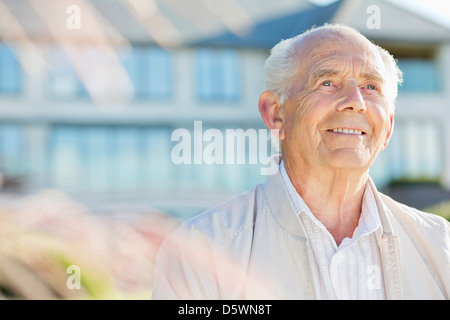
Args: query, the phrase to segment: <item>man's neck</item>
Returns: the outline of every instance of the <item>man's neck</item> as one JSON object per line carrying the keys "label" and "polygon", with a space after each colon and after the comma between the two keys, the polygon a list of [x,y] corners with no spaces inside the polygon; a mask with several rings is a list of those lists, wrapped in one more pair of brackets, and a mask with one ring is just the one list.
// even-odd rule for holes
{"label": "man's neck", "polygon": [[291,182],[297,192],[303,199],[317,219],[324,225],[334,238],[338,246],[345,237],[351,237],[358,224],[361,211],[363,197],[368,177],[368,174],[362,174],[353,170],[320,170],[312,172],[298,167],[293,167],[289,161],[284,161],[285,168]]}

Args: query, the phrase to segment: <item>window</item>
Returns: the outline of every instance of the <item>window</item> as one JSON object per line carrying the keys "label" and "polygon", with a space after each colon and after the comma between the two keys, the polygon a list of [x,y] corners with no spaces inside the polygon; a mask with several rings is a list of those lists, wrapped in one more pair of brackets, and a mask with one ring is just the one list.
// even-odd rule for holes
{"label": "window", "polygon": [[170,157],[170,133],[167,128],[151,128],[135,126],[105,125],[80,125],[60,124],[53,127],[51,132],[49,148],[49,161],[47,169],[52,186],[73,192],[133,192],[150,188],[161,190],[173,183],[170,179],[171,162]]}
{"label": "window", "polygon": [[403,84],[398,89],[403,92],[437,92],[441,90],[440,83],[440,78],[437,65],[435,61],[430,59],[409,58],[398,59],[398,65],[402,72],[403,72],[404,80]]}
{"label": "window", "polygon": [[28,158],[26,155],[26,145],[21,126],[16,124],[0,124],[0,172],[5,175],[10,175],[15,176],[25,174],[27,167],[26,159]]}
{"label": "window", "polygon": [[197,94],[199,99],[203,101],[215,101],[232,102],[238,100],[240,93],[240,77],[239,72],[240,70],[237,51],[230,49],[216,49],[202,48],[197,51],[196,60],[196,74]]}
{"label": "window", "polygon": [[48,52],[47,57],[49,68],[48,80],[47,87],[49,95],[54,98],[64,98],[83,97],[87,97],[88,94],[83,84],[77,75],[76,71],[66,53],[59,47],[51,47]]}
{"label": "window", "polygon": [[13,94],[19,93],[21,86],[21,68],[19,63],[14,52],[10,47],[5,44],[0,44],[0,93]]}
{"label": "window", "polygon": [[140,47],[136,46],[129,49],[125,49],[119,50],[119,56],[131,80],[134,90],[134,96],[139,99],[168,99],[172,94],[172,82],[171,55],[168,51],[158,47]]}
{"label": "window", "polygon": [[402,139],[403,175],[407,177],[423,177],[434,178],[438,177],[442,174],[444,154],[442,148],[442,135],[439,124],[427,119],[420,121],[408,121],[401,124],[400,129]]}
{"label": "window", "polygon": [[411,179],[424,178],[435,179],[440,177],[443,171],[444,155],[442,148],[442,128],[434,121],[426,119],[422,121],[411,120],[407,121],[399,121],[396,125],[393,135],[386,149],[380,153],[377,159],[371,169],[371,176],[376,183],[387,184],[390,180],[394,179],[413,178]]}
{"label": "window", "polygon": [[[48,156],[46,174],[50,187],[60,188],[69,192],[97,193],[112,192],[167,192],[171,193],[181,191],[199,192],[207,190],[240,192],[246,190],[256,183],[260,183],[264,177],[260,173],[261,164],[237,164],[236,162],[210,165],[206,163],[195,165],[174,165],[172,157],[172,151],[176,143],[170,139],[174,129],[167,126],[97,125],[87,125],[57,124],[52,127],[49,135]],[[244,142],[246,158],[250,151],[248,142]],[[236,137],[236,158],[241,151]],[[220,128],[221,132],[225,135],[226,128]],[[19,163],[22,158],[15,158],[15,163]],[[10,151],[13,155],[19,153]]]}
{"label": "window", "polygon": [[79,131],[77,127],[73,126],[56,126],[51,133],[49,144],[49,158],[47,170],[53,187],[61,188],[65,190],[71,191],[84,184],[84,179],[83,174],[85,171],[82,167],[82,153],[80,152]]}
{"label": "window", "polygon": [[420,93],[437,93],[443,89],[441,85],[442,79],[439,67],[439,58],[440,47],[432,44],[426,45],[413,45],[400,42],[394,46],[392,43],[385,43],[381,42],[377,44],[389,51],[398,60],[397,65],[403,73],[404,82],[399,88],[399,92]]}

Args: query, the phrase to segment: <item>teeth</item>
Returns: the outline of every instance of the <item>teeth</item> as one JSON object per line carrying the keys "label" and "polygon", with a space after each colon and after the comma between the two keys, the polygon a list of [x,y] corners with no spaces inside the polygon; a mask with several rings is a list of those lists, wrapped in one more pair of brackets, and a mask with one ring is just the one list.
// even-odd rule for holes
{"label": "teeth", "polygon": [[351,134],[358,135],[362,135],[362,131],[352,129],[338,128],[336,129],[332,129],[332,132],[339,133]]}

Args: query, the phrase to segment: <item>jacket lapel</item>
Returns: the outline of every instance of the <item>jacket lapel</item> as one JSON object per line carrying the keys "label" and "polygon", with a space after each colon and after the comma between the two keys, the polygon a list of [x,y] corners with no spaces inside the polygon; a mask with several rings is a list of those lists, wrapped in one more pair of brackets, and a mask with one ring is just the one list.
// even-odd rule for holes
{"label": "jacket lapel", "polygon": [[[279,171],[275,174],[268,177],[263,185],[264,192],[273,216],[280,226],[292,234],[304,240],[307,240],[307,234],[305,229],[300,220],[290,199],[285,185],[282,179],[281,174]],[[281,158],[273,157],[271,161],[275,161],[279,164]]]}
{"label": "jacket lapel", "polygon": [[394,300],[404,299],[403,284],[402,285],[401,270],[402,270],[398,236],[393,233],[392,226],[389,220],[388,215],[392,216],[389,210],[380,197],[376,188],[372,180],[369,178],[368,184],[369,183],[375,197],[380,218],[383,229],[383,234],[379,242],[385,289],[386,293],[386,298]]}
{"label": "jacket lapel", "polygon": [[400,264],[401,260],[399,254],[398,237],[394,235],[390,234],[384,233],[381,238],[380,243],[380,249],[383,273],[384,282],[386,294],[386,298],[390,300],[399,300],[404,299],[404,295],[402,281],[400,274],[401,268]]}
{"label": "jacket lapel", "polygon": [[[264,184],[262,185],[264,194],[268,204],[270,212],[273,218],[280,227],[290,234],[290,243],[285,245],[291,246],[298,255],[289,258],[294,260],[295,269],[302,274],[302,279],[304,290],[302,299],[315,299],[315,291],[311,271],[308,250],[309,245],[306,231],[290,199],[284,183],[279,170],[276,174],[268,176]],[[281,158],[273,157],[272,160],[279,164]]]}
{"label": "jacket lapel", "polygon": [[[388,217],[390,214],[389,209],[384,205],[373,182],[370,178],[369,183],[373,191],[377,205],[383,229],[383,234],[380,240],[380,252],[381,256],[384,282],[387,299],[404,299],[404,295],[401,274],[401,261],[399,248],[398,237],[393,234],[392,227]],[[311,276],[307,251],[308,244],[306,231],[300,221],[290,200],[285,186],[282,180],[281,174],[278,171],[276,174],[269,176],[263,186],[265,195],[269,205],[271,213],[280,226],[290,233],[296,236],[300,242],[302,242],[305,250],[301,253],[307,257],[303,261],[303,267],[308,270],[307,274]],[[312,283],[308,283],[307,297],[313,298]],[[278,158],[273,159],[279,162]]]}

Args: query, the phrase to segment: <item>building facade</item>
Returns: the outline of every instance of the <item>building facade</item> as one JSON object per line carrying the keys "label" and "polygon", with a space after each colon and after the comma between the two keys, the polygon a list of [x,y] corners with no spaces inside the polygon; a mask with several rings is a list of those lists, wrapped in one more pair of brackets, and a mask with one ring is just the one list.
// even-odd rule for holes
{"label": "building facade", "polygon": [[[96,8],[88,8],[80,1],[81,12],[103,14],[104,24],[80,35],[76,30],[49,31],[54,29],[49,23],[26,21],[23,7],[17,8],[17,3],[4,1],[0,8],[15,28],[0,26],[0,167],[5,181],[12,181],[18,192],[28,193],[47,188],[57,188],[81,199],[101,199],[106,202],[117,201],[141,201],[174,213],[208,207],[265,179],[260,170],[265,164],[265,153],[253,158],[255,152],[270,151],[271,145],[263,136],[265,127],[260,117],[257,106],[262,87],[262,67],[271,47],[281,39],[300,33],[313,26],[329,22],[344,23],[355,27],[372,40],[391,51],[398,60],[405,79],[398,99],[394,136],[373,167],[371,174],[378,186],[382,187],[395,179],[435,179],[450,189],[450,107],[450,29],[387,1],[338,1],[322,8],[303,1],[287,1],[270,16],[270,7],[265,11],[248,0],[232,10],[242,10],[242,16],[237,23],[222,18],[221,22],[228,28],[210,27],[214,32],[194,37],[190,31],[175,44],[160,40],[155,32],[138,33],[146,23],[139,20],[139,14],[129,17],[131,10],[119,10],[126,3],[118,1],[108,10],[98,0]],[[159,17],[168,17],[164,30],[179,29],[180,22],[168,8],[160,4]],[[379,24],[371,25],[367,21],[373,13],[366,9],[375,3],[380,12]],[[119,25],[119,21],[140,21],[140,28],[129,30],[131,23]],[[68,15],[63,15],[59,23],[65,23]],[[48,29],[39,31],[40,24],[45,24]],[[46,13],[39,12],[41,20]],[[181,142],[186,148],[179,150]]]}

